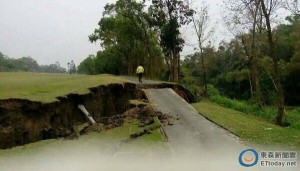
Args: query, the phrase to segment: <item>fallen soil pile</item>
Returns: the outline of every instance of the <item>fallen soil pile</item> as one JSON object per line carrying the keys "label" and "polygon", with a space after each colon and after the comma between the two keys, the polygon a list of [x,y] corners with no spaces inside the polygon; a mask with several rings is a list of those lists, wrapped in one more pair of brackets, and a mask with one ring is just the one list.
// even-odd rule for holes
{"label": "fallen soil pile", "polygon": [[155,130],[161,128],[161,123],[157,114],[161,115],[163,114],[159,112],[155,112],[153,108],[150,104],[148,104],[144,106],[138,106],[130,109],[125,112],[121,115],[113,116],[109,118],[109,122],[106,124],[101,123],[97,123],[93,125],[89,125],[85,126],[82,130],[79,131],[79,135],[76,135],[72,137],[76,137],[80,135],[86,134],[92,131],[102,132],[103,131],[114,128],[119,127],[120,127],[125,123],[132,123],[138,121],[138,125],[141,129],[141,131],[134,133],[130,134],[130,139],[126,140],[127,141],[140,137],[146,134],[150,134]]}

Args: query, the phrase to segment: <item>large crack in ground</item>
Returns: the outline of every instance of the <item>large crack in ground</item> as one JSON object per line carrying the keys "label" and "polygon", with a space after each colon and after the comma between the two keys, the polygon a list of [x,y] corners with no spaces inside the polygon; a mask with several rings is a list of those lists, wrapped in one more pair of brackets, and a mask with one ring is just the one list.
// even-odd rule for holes
{"label": "large crack in ground", "polygon": [[[93,127],[89,127],[84,131],[93,130],[109,129],[120,126],[127,120],[134,116],[128,113],[129,108],[130,109],[135,106],[129,101],[135,99],[145,99],[146,97],[142,89],[155,87],[160,88],[166,87],[173,88],[178,94],[189,102],[193,102],[193,96],[181,86],[173,84],[145,85],[139,84],[126,83],[122,84],[112,84],[105,86],[90,88],[90,93],[82,95],[76,94],[69,94],[63,97],[57,97],[58,101],[46,104],[44,103],[20,99],[12,99],[0,100],[0,149],[4,149],[22,145],[42,140],[64,137],[72,138],[78,136],[77,133],[76,127],[87,122],[85,117],[78,108],[78,104],[83,104],[98,124]],[[135,117],[140,117],[137,111]],[[140,109],[144,107],[142,103],[142,105]],[[164,118],[163,116],[159,116],[160,118]]]}
{"label": "large crack in ground", "polygon": [[[121,114],[127,110],[128,106],[128,101],[135,98],[135,91],[136,86],[134,84],[127,83],[123,84],[113,84],[106,86],[101,86],[90,89],[90,93],[82,95],[74,94],[70,94],[63,97],[58,97],[59,101],[47,104],[19,99],[9,99],[0,101],[0,148],[3,149],[47,139],[70,136],[74,132],[72,128],[76,125],[79,125],[86,122],[86,119],[77,106],[79,104],[83,104],[97,122],[101,122],[105,124],[109,122],[109,117]],[[104,120],[103,118],[108,118]]]}

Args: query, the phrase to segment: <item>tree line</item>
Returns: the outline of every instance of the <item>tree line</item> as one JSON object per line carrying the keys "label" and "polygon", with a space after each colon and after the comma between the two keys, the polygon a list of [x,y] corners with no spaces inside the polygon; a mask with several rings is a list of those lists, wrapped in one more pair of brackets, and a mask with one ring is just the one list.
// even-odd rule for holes
{"label": "tree line", "polygon": [[[284,115],[285,105],[299,106],[300,102],[300,55],[300,43],[300,23],[299,6],[298,1],[262,0],[226,0],[224,4],[223,18],[227,28],[232,34],[234,38],[227,42],[221,42],[217,50],[208,43],[196,53],[188,56],[182,63],[185,73],[189,76],[181,80],[196,92],[200,92],[202,96],[207,94],[207,88],[202,88],[201,86],[207,87],[207,84],[211,84],[216,88],[224,95],[234,99],[246,100],[251,103],[254,103],[261,107],[265,105],[272,105],[277,106],[276,124],[281,125]],[[286,21],[276,25],[276,16],[279,9],[290,10],[287,6],[294,7],[290,16],[286,16]],[[201,19],[208,14],[203,11],[199,13]],[[296,6],[299,9],[295,10]]]}
{"label": "tree line", "polygon": [[[194,8],[192,3],[186,0],[155,0],[149,1],[119,0],[114,3],[104,6],[104,11],[96,29],[88,38],[92,43],[100,41],[101,49],[96,55],[91,55],[79,65],[78,72],[88,74],[109,73],[119,75],[134,75],[135,68],[139,65],[145,65],[146,77],[155,78],[181,83],[187,87],[198,97],[209,97],[209,91],[214,87],[218,89],[222,95],[254,103],[261,107],[265,105],[272,105],[277,106],[276,124],[282,125],[285,105],[299,105],[300,101],[299,65],[300,61],[300,44],[299,4],[298,0],[224,0],[222,15],[225,24],[219,27],[229,30],[233,37],[230,41],[222,41],[217,48],[210,44],[216,28],[209,17],[209,6],[204,3],[198,8]],[[180,54],[185,44],[180,31],[181,26],[189,24],[193,26],[197,40],[196,53],[188,55],[184,60],[180,60]],[[279,23],[276,17],[281,9],[290,11],[291,15],[286,18],[286,22]]]}
{"label": "tree line", "polygon": [[[194,12],[185,1],[172,1],[168,0],[150,1],[118,0],[116,3],[108,4],[104,7],[104,11],[98,24],[99,28],[95,29],[94,33],[89,36],[89,41],[94,42],[100,41],[103,50],[99,51],[96,56],[91,55],[79,65],[78,72],[90,74],[105,73],[128,75],[134,75],[137,65],[143,65],[145,69],[145,74],[147,78],[168,77],[172,81],[179,82],[180,60],[180,53],[184,45],[184,41],[181,37],[179,30],[181,26],[189,23]],[[147,1],[152,4],[146,5]]]}
{"label": "tree line", "polygon": [[34,72],[53,73],[65,73],[66,71],[66,69],[60,66],[58,62],[54,63],[56,64],[44,65],[39,65],[36,60],[35,60],[30,57],[24,57],[17,59],[10,58],[0,52],[0,72]]}

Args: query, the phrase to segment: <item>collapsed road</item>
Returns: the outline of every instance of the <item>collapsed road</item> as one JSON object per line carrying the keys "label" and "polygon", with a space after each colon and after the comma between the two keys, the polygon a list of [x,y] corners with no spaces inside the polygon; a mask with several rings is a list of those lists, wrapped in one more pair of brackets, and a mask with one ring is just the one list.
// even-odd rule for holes
{"label": "collapsed road", "polygon": [[[86,94],[68,94],[62,97],[57,97],[57,101],[49,103],[45,103],[27,100],[25,99],[6,99],[0,100],[0,149],[5,149],[23,145],[43,140],[59,138],[72,136],[74,133],[74,127],[82,124],[86,122],[86,117],[90,117],[94,120],[90,121],[92,124],[96,122],[107,124],[109,124],[101,118],[113,117],[121,114],[130,108],[129,101],[133,99],[142,99],[146,97],[142,89],[141,85],[129,82],[122,84],[112,84],[89,88],[90,92]],[[181,86],[173,84],[155,84],[153,83],[148,85],[142,84],[143,88],[147,87],[154,88],[156,87],[161,88],[167,87],[172,88],[186,100],[192,102],[193,98],[192,95]],[[81,114],[85,112],[85,116]]]}
{"label": "collapsed road", "polygon": [[231,162],[226,163],[226,165],[235,166],[238,168],[238,163],[234,160],[242,150],[246,148],[237,137],[211,122],[198,113],[194,108],[171,89],[168,88],[164,89],[143,89],[147,97],[157,110],[172,118],[172,123],[164,127],[168,139],[175,156],[199,158],[213,158],[213,160],[217,160],[228,161],[226,159],[230,159]]}
{"label": "collapsed road", "polygon": [[[129,99],[143,98],[147,97],[148,99],[157,110],[169,116],[170,122],[163,127],[168,139],[167,144],[172,154],[161,155],[157,156],[155,150],[144,150],[138,149],[126,151],[122,151],[119,146],[115,147],[109,143],[99,144],[99,139],[92,138],[92,141],[88,135],[77,141],[44,142],[49,144],[20,154],[21,148],[4,151],[0,156],[0,170],[50,170],[122,170],[154,170],[170,170],[174,171],[179,170],[240,170],[244,169],[238,164],[238,157],[242,150],[247,148],[238,138],[208,120],[199,114],[188,102],[193,102],[194,99],[190,96],[189,92],[184,92],[183,88],[177,85],[149,84],[139,84],[136,86],[131,84],[107,86],[103,87],[93,88],[90,94],[78,96],[71,95],[64,99],[69,104],[71,113],[75,112],[76,116],[83,116],[79,113],[78,105],[83,104],[86,108],[88,116],[93,116],[97,121],[102,117],[106,117],[105,113],[109,112],[113,116],[118,114],[122,109],[117,109],[111,104],[121,97],[123,97],[119,103],[126,108]],[[26,111],[24,121],[33,119],[33,112],[41,109],[37,107]],[[6,101],[6,106],[2,107],[2,113],[6,109],[22,114],[22,111],[16,110],[12,105],[8,105],[10,101]],[[51,119],[42,117],[40,119],[45,120],[44,124],[47,124]],[[259,165],[252,168],[255,170],[260,170]],[[84,117],[78,121],[87,121]],[[126,92],[127,96],[121,96]],[[49,126],[55,126],[50,122]],[[102,101],[105,99],[109,99],[109,101]],[[61,106],[62,104],[58,103],[57,106]],[[61,110],[55,113],[62,113]],[[46,113],[41,116],[47,116]]]}

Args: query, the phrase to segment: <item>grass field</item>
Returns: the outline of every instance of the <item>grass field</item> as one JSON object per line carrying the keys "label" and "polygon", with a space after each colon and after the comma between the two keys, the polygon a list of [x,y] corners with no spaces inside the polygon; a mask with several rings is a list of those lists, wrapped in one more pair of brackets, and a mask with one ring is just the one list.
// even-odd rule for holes
{"label": "grass field", "polygon": [[196,110],[209,119],[233,133],[238,136],[243,140],[251,144],[255,144],[265,146],[274,146],[283,147],[291,149],[295,149],[300,150],[300,130],[291,128],[285,128],[274,125],[261,118],[251,115],[234,110],[226,108],[212,102],[206,101],[201,101],[201,102],[193,104],[193,106]]}
{"label": "grass field", "polygon": [[14,73],[4,73],[0,72],[0,99],[7,99],[11,98],[26,99],[34,101],[40,101],[46,103],[52,102],[57,100],[55,97],[64,96],[70,93],[84,94],[89,92],[88,88],[95,87],[100,85],[104,85],[112,83],[123,83],[127,81],[121,78],[109,75],[97,75],[93,76],[81,75],[59,74],[52,74],[30,73],[24,73],[20,72]]}

